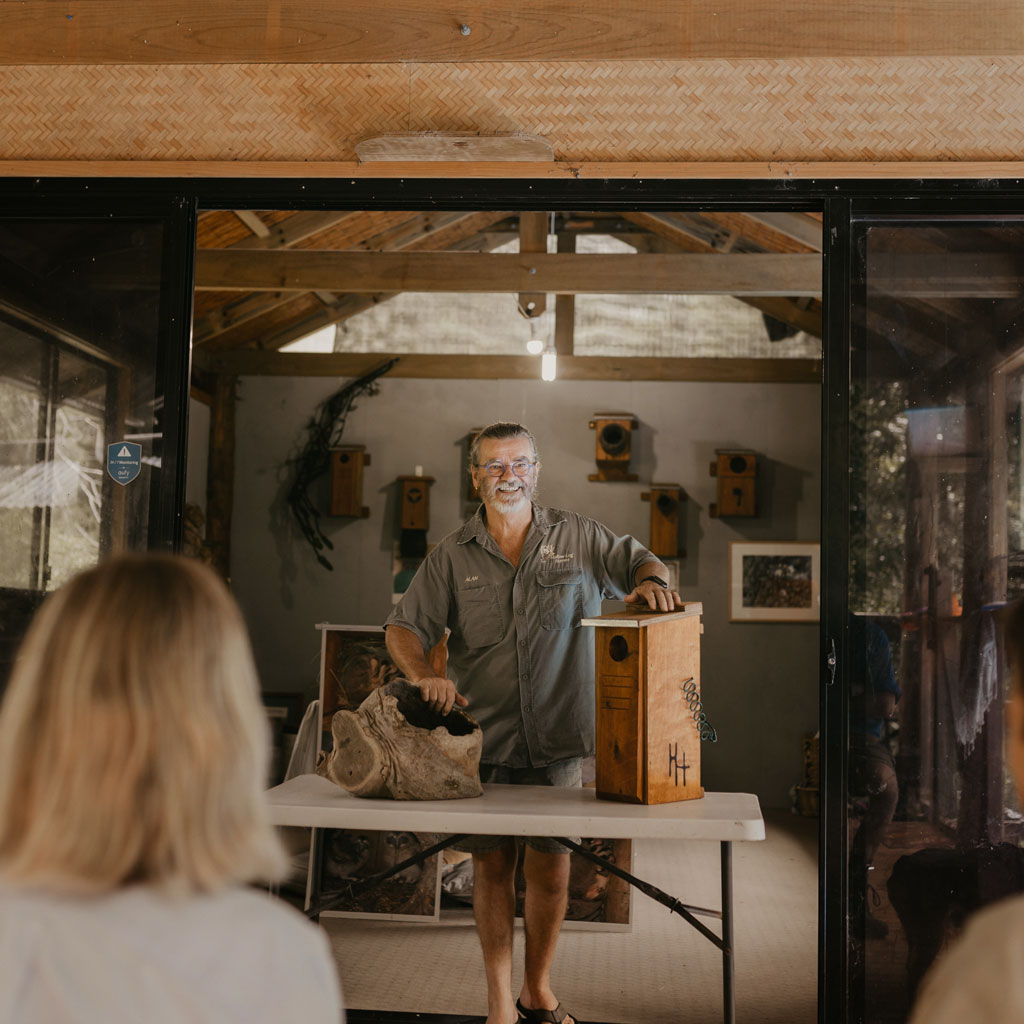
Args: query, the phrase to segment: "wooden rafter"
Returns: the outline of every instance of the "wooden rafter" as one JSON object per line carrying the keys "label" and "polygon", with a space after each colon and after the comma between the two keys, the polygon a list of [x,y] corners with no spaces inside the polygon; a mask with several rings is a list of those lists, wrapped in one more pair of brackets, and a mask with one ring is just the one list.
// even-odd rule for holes
{"label": "wooden rafter", "polygon": [[357,215],[350,212],[305,212],[295,214],[271,227],[265,227],[265,233],[256,232],[253,236],[235,243],[230,248],[245,249],[275,249],[290,248],[309,238],[320,234]]}
{"label": "wooden rafter", "polygon": [[248,210],[235,210],[235,214],[240,221],[256,236],[260,238],[267,238],[270,234],[270,229],[267,225],[256,212]]}
{"label": "wooden rafter", "polygon": [[[809,214],[796,212],[780,211],[763,211],[733,215],[764,226],[772,232],[786,236],[811,250],[822,251],[822,222]],[[767,249],[779,249],[777,241],[763,243]],[[747,228],[744,233],[753,238],[754,233]]]}
{"label": "wooden rafter", "polygon": [[[757,214],[711,211],[702,211],[698,213],[669,213],[629,214],[629,220],[676,242],[680,247],[697,245],[692,251],[711,252],[788,253],[821,251],[821,224],[801,213],[787,216],[806,218],[802,221],[787,221],[788,231],[781,230],[781,226],[767,222],[764,218],[783,214]],[[801,229],[808,240],[795,240],[792,234]]]}
{"label": "wooden rafter", "polygon": [[[823,337],[821,300],[813,299],[809,302],[797,301],[790,297],[761,297],[737,295],[737,298],[795,329],[804,331],[818,338]],[[626,215],[630,222],[651,232],[651,237],[662,244],[648,244],[650,250],[712,253],[714,249],[708,241],[699,240],[692,232],[685,230],[677,223],[665,216],[657,214],[631,213]],[[747,221],[756,227],[756,222],[748,216]],[[721,215],[734,218],[741,215]],[[806,252],[806,247],[800,245],[800,250]],[[786,244],[786,249],[793,249],[792,245]]]}

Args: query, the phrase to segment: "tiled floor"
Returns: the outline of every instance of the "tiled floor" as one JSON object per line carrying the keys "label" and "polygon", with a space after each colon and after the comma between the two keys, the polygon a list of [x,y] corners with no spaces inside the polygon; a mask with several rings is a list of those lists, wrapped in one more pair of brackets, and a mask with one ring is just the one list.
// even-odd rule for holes
{"label": "tiled floor", "polygon": [[[745,1024],[809,1024],[816,1020],[817,952],[817,819],[801,819],[784,812],[766,812],[767,842],[733,845],[737,1019]],[[678,916],[640,894],[635,894],[631,932],[565,931],[561,938],[554,973],[556,990],[563,1004],[587,1024],[708,1024],[722,1020],[721,955]],[[324,921],[333,946],[348,1007],[350,1024],[468,1024],[483,1021],[486,1001],[479,950],[470,916],[461,914],[435,925],[378,922],[335,918]],[[634,873],[688,903],[712,907],[720,905],[718,843],[649,841],[635,843]],[[516,932],[517,971],[521,971],[522,932]]]}

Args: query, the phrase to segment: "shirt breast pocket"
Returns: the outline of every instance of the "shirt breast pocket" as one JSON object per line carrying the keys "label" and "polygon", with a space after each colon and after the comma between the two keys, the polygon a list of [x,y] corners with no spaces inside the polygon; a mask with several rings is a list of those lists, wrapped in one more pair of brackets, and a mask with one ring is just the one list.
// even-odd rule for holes
{"label": "shirt breast pocket", "polygon": [[582,617],[584,575],[580,569],[571,570],[547,570],[538,572],[540,622],[543,628],[550,630],[567,630],[577,626]]}
{"label": "shirt breast pocket", "polygon": [[456,595],[458,627],[466,647],[472,649],[494,645],[501,640],[504,632],[504,624],[495,584],[488,584],[483,586],[460,590]]}

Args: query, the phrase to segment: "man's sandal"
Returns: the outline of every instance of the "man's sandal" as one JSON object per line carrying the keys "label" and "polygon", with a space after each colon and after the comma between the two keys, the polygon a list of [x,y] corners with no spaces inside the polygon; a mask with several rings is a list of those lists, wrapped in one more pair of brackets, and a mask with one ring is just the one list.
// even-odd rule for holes
{"label": "man's sandal", "polygon": [[566,1011],[560,1002],[554,1010],[542,1009],[529,1009],[523,1006],[521,1001],[517,999],[516,1008],[519,1018],[518,1024],[561,1024],[568,1020],[575,1022],[576,1018]]}

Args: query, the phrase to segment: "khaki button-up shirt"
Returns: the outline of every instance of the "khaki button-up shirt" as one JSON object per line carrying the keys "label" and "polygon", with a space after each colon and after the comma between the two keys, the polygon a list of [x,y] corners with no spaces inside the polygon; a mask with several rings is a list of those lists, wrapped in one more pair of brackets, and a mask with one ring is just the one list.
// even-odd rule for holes
{"label": "khaki button-up shirt", "polygon": [[517,766],[544,766],[562,759],[593,754],[595,717],[594,646],[592,630],[579,625],[581,618],[600,614],[602,598],[622,598],[632,590],[636,568],[657,559],[631,536],[617,536],[597,521],[570,511],[536,506],[517,568],[506,558],[486,528],[483,505],[472,519],[442,540],[427,557],[385,625],[398,625],[413,632],[427,650],[439,641],[448,627],[448,675],[469,702],[467,709],[483,729],[483,763]]}

